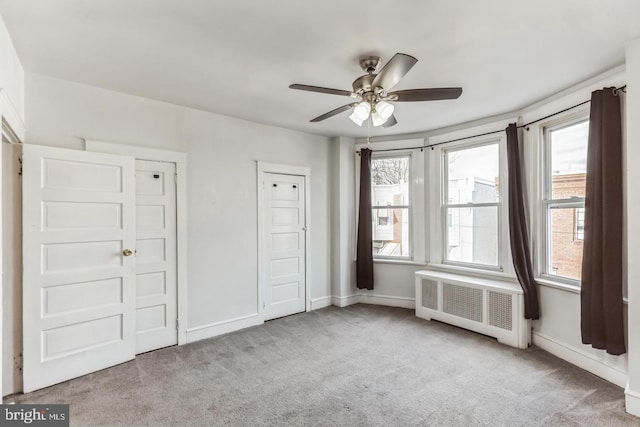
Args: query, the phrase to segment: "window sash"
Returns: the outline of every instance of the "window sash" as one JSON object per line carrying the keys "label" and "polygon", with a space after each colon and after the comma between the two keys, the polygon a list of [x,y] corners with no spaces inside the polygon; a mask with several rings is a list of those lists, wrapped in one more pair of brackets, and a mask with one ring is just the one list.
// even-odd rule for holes
{"label": "window sash", "polygon": [[581,281],[577,279],[551,273],[552,259],[553,252],[552,249],[552,221],[551,214],[553,209],[584,209],[585,205],[584,198],[543,200],[543,211],[544,225],[543,243],[544,253],[542,270],[540,276],[544,279],[557,282],[579,287],[581,285]]}
{"label": "window sash", "polygon": [[588,117],[582,115],[551,126],[546,126],[542,128],[543,143],[542,144],[543,151],[541,168],[543,175],[543,185],[541,209],[542,227],[541,246],[542,250],[541,263],[539,267],[539,278],[576,287],[581,287],[581,281],[579,280],[551,273],[552,259],[552,242],[551,215],[552,209],[562,209],[585,208],[584,197],[576,197],[561,199],[553,199],[552,147],[552,140],[551,136],[552,132],[564,129],[588,121]]}
{"label": "window sash", "polygon": [[[500,142],[493,140],[494,141],[455,147],[447,150],[443,150],[441,158],[442,171],[441,175],[442,179],[441,208],[441,230],[440,234],[442,255],[442,263],[449,265],[495,271],[503,271],[502,263],[503,261],[503,235],[502,204],[505,185],[501,185],[499,190],[498,201],[494,202],[489,202],[449,203],[449,154],[479,147],[494,145],[498,145],[498,178],[501,183],[505,182],[502,175],[502,146]],[[448,259],[448,248],[449,238],[447,224],[447,210],[453,208],[478,208],[480,207],[496,207],[497,215],[497,265],[452,260]]]}
{"label": "window sash", "polygon": [[409,208],[412,206],[410,205],[380,205],[378,206],[372,206],[372,209],[376,210],[393,209],[400,209]]}
{"label": "window sash", "polygon": [[[377,160],[394,159],[407,159],[408,164],[407,195],[408,204],[396,205],[372,205],[372,213],[377,210],[390,209],[388,210],[399,209],[406,209],[408,218],[407,222],[408,252],[408,256],[386,255],[373,254],[373,259],[407,260],[412,260],[414,255],[414,251],[413,220],[412,197],[413,176],[414,172],[412,167],[413,159],[413,154],[405,154],[392,156],[386,155],[375,156],[375,153],[372,157],[372,163]],[[375,231],[376,224],[372,223],[373,231]],[[373,193],[374,184],[373,179],[371,184]],[[374,237],[374,233],[372,233],[372,237]]]}
{"label": "window sash", "polygon": [[[400,205],[398,206],[389,206],[373,207],[371,211],[386,209],[406,209],[407,215],[407,236],[408,240],[407,247],[407,255],[385,255],[373,254],[374,259],[406,260],[413,260],[413,245],[414,247],[413,238],[413,215],[412,206],[408,205]],[[395,227],[392,221],[393,213],[392,211],[390,217],[391,218],[390,223],[386,226],[379,226],[382,227]],[[375,228],[377,225],[373,223],[372,237],[375,237]]]}
{"label": "window sash", "polygon": [[[502,271],[502,246],[501,244],[503,235],[502,224],[502,220],[501,203],[483,203],[481,204],[449,205],[442,207],[442,217],[443,243],[443,264],[447,264],[459,266],[483,269],[497,271]],[[450,209],[479,208],[485,207],[496,207],[496,225],[497,233],[496,237],[497,241],[496,264],[490,264],[474,262],[454,260],[448,258],[449,238],[448,221],[448,212]]]}
{"label": "window sash", "polygon": [[552,164],[552,140],[551,136],[552,132],[568,128],[588,121],[589,117],[581,117],[579,118],[563,122],[557,125],[543,128],[544,148],[544,154],[543,159],[544,163],[543,167],[544,173],[544,188],[543,195],[544,201],[548,201],[552,200],[554,201],[571,200],[569,199],[553,199],[553,190],[552,185],[553,181]]}

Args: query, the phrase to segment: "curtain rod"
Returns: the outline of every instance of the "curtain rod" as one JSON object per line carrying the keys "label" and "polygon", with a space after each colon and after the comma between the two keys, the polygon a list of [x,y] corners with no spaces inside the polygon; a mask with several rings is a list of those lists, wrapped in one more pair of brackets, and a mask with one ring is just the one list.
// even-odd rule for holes
{"label": "curtain rod", "polygon": [[[469,136],[426,145],[402,148],[398,148],[374,150],[371,150],[375,152],[389,152],[414,149],[419,149],[422,151],[426,148],[431,148],[432,150],[437,146],[453,142],[484,136],[500,133],[506,130],[497,130],[493,131]],[[518,129],[523,128],[528,131],[530,125],[534,124],[584,105],[591,102],[587,100],[572,106],[522,125],[517,126]],[[613,93],[616,97],[621,92],[626,93],[626,85],[613,89]],[[355,151],[360,154],[359,150]]]}

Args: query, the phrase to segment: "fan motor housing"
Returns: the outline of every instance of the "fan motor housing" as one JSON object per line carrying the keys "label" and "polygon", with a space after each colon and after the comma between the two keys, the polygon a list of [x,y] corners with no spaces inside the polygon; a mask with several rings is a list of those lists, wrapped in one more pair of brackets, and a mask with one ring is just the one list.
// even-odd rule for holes
{"label": "fan motor housing", "polygon": [[374,74],[367,74],[357,78],[352,85],[354,92],[361,95],[364,93],[373,91],[372,83],[376,75]]}
{"label": "fan motor housing", "polygon": [[359,61],[360,66],[365,73],[371,74],[375,72],[378,68],[381,62],[381,58],[376,56],[367,56],[369,57],[364,57]]}

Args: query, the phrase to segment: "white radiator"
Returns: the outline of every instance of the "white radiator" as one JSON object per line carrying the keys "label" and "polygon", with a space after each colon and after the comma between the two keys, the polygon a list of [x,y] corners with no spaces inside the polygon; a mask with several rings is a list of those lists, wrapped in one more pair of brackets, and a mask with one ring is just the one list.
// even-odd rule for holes
{"label": "white radiator", "polygon": [[522,289],[519,284],[496,279],[485,279],[437,271],[423,270],[415,273],[416,287],[416,316],[428,320],[433,319],[494,337],[500,342],[514,347],[525,348],[531,343],[531,322],[524,319],[524,302]]}

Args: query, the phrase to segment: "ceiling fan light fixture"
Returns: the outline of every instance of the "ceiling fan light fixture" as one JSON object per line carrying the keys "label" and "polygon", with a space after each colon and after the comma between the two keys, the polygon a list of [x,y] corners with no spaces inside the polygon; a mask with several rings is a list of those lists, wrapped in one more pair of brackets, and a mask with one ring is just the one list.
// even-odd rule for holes
{"label": "ceiling fan light fixture", "polygon": [[373,112],[371,115],[372,119],[372,123],[374,127],[380,126],[387,122],[393,113],[394,109],[393,105],[385,101],[381,101],[377,103]]}
{"label": "ceiling fan light fixture", "polygon": [[367,101],[362,101],[354,108],[353,113],[348,117],[359,126],[362,126],[363,122],[368,119],[371,112],[371,106]]}
{"label": "ceiling fan light fixture", "polygon": [[376,112],[385,120],[389,119],[393,113],[394,111],[394,105],[391,104],[385,101],[381,101],[376,104]]}
{"label": "ceiling fan light fixture", "polygon": [[360,59],[360,66],[367,73],[355,79],[352,84],[352,90],[343,90],[303,84],[291,84],[289,88],[298,90],[350,97],[359,100],[334,109],[310,120],[310,122],[319,122],[347,111],[352,110],[350,119],[360,127],[365,121],[376,126],[392,127],[398,123],[394,114],[394,106],[386,101],[399,102],[413,102],[447,100],[456,99],[462,94],[462,87],[430,88],[409,89],[396,91],[391,91],[418,61],[415,57],[402,53],[397,53],[378,71],[381,61],[379,57],[369,56]]}

